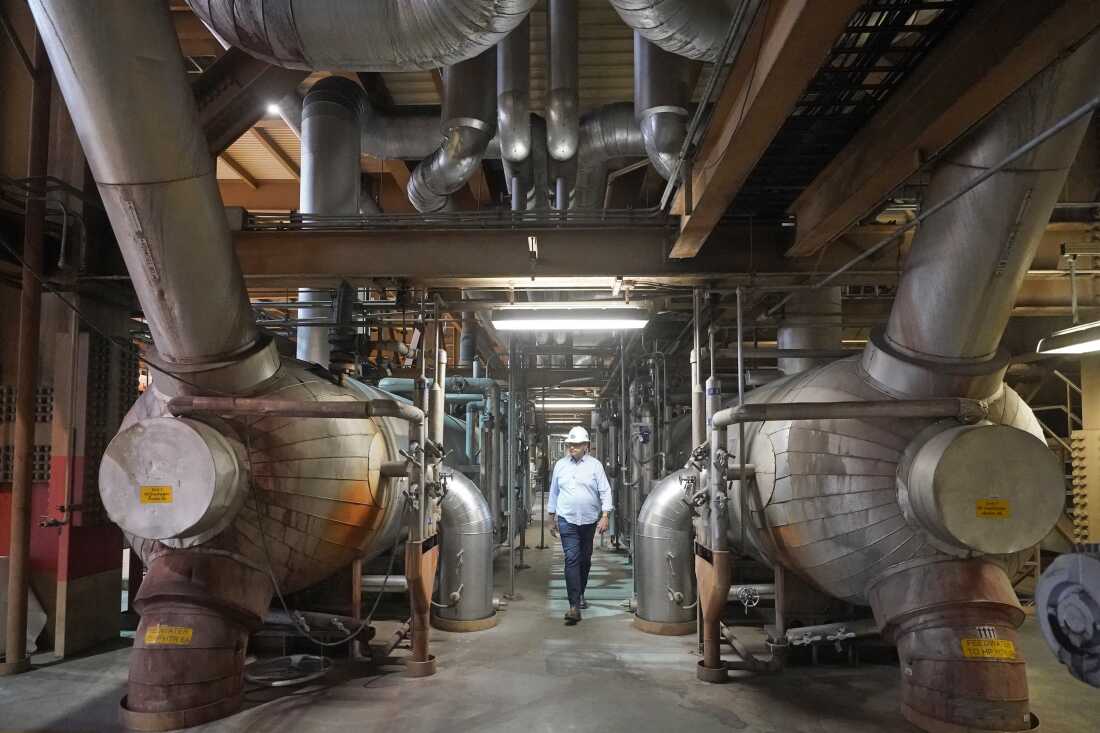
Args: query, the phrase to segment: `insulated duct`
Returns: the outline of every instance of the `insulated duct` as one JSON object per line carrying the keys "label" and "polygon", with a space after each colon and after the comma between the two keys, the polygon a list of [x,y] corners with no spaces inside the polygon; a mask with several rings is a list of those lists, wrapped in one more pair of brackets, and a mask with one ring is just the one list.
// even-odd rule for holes
{"label": "insulated duct", "polygon": [[[1047,447],[1031,409],[1001,381],[1005,362],[996,352],[1019,284],[1029,264],[1088,121],[1083,119],[924,223],[913,244],[886,333],[878,332],[860,357],[845,359],[772,383],[749,394],[746,403],[866,402],[949,397],[978,397],[989,402],[988,421],[975,424],[889,417],[776,421],[746,425],[745,458],[756,470],[743,492],[733,465],[728,543],[773,563],[789,568],[826,593],[856,604],[870,604],[886,637],[898,643],[901,660],[903,714],[923,729],[1013,731],[1031,728],[1024,664],[1015,643],[1015,629],[1023,618],[1009,579],[1025,555],[1053,527],[1064,505],[1062,467]],[[932,170],[926,206],[950,196],[972,177],[1073,110],[1094,92],[1094,70],[1100,62],[1100,37],[1095,37],[1021,88]],[[742,455],[732,429],[727,447],[731,456]]]}
{"label": "insulated duct", "polygon": [[[360,213],[361,191],[360,144],[365,94],[359,85],[344,77],[332,76],[318,81],[307,93],[303,104],[301,128],[301,154],[300,211],[305,221],[312,215],[355,215]],[[296,349],[298,359],[328,367],[330,362],[330,327],[298,326]],[[333,307],[299,309],[299,318],[309,319],[333,318]],[[327,291],[300,289],[297,294],[300,302],[332,299]]]}
{"label": "insulated duct", "polygon": [[481,163],[494,132],[496,117],[496,50],[491,49],[474,58],[447,68],[443,75],[442,131],[445,139],[436,152],[419,164],[411,176],[407,188],[409,200],[420,212],[436,212],[446,207],[449,195],[459,190],[474,174]]}
{"label": "insulated duct", "polygon": [[690,60],[663,50],[635,30],[634,37],[634,78],[635,112],[650,162],[659,175],[666,180],[670,178],[677,162],[687,133],[688,106],[691,96],[695,65]]}
{"label": "insulated duct", "polygon": [[497,623],[493,601],[493,521],[488,504],[474,483],[458,472],[452,472],[447,479],[446,492],[441,503],[439,580],[435,605],[432,614],[432,624],[437,628],[448,631],[476,631],[492,627]]}
{"label": "insulated duct", "polygon": [[530,119],[532,145],[530,155],[523,161],[514,163],[502,158],[504,171],[512,201],[513,211],[532,210],[543,210],[549,208],[549,159],[546,140],[546,122],[541,116],[531,114]]}
{"label": "insulated duct", "polygon": [[689,478],[698,474],[688,469],[681,469],[659,480],[642,506],[637,521],[635,554],[634,558],[637,607],[634,623],[640,630],[661,635],[675,635],[691,633],[696,629],[696,599],[693,544],[694,535],[692,523],[694,512],[690,503]]}
{"label": "insulated duct", "polygon": [[548,0],[549,4],[547,17],[549,38],[549,92],[546,104],[547,143],[550,157],[557,161],[568,161],[577,154],[579,141],[579,104],[578,81],[579,44],[578,35],[579,13],[578,0]]}
{"label": "insulated duct", "polygon": [[749,17],[754,14],[760,0],[611,0],[612,5],[626,24],[665,51],[691,59],[710,62],[716,61],[739,5],[748,2]]}
{"label": "insulated duct", "polygon": [[187,82],[175,32],[168,15],[157,8],[114,0],[101,3],[53,0],[31,2],[32,10],[117,239],[157,349],[149,360],[183,376],[189,384],[233,393],[249,389],[272,376],[279,365],[273,344],[262,339],[255,325],[239,264],[236,260],[207,142],[202,131],[192,90]]}
{"label": "insulated duct", "polygon": [[372,0],[368,2],[348,2],[344,0],[187,0],[195,14],[224,41],[270,63],[297,69],[394,72],[434,69],[472,59],[498,43],[527,17],[536,0]]}
{"label": "insulated duct", "polygon": [[585,116],[581,123],[579,148],[576,160],[577,170],[572,205],[578,208],[602,208],[607,180],[609,161],[618,158],[640,158],[646,156],[645,143],[634,114],[632,103],[613,103],[600,108]]}
{"label": "insulated duct", "polygon": [[515,163],[527,160],[531,152],[532,135],[529,105],[530,95],[530,19],[526,19],[497,45],[497,122],[502,160]]}

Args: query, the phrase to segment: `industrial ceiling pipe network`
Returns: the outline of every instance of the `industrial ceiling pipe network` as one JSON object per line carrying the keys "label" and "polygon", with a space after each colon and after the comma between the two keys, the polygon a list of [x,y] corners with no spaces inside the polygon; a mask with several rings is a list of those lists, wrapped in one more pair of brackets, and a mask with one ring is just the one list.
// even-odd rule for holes
{"label": "industrial ceiling pipe network", "polygon": [[409,200],[418,211],[428,213],[439,211],[447,207],[450,195],[456,192],[469,181],[480,166],[495,130],[497,109],[496,90],[496,49],[492,48],[471,60],[448,67],[443,74],[442,130],[444,138],[438,149],[419,164],[410,177],[407,187]]}
{"label": "industrial ceiling pipe network", "polygon": [[[1016,642],[1016,629],[1024,619],[1009,577],[1053,526],[1063,509],[1063,470],[1049,450],[1031,409],[1002,381],[1006,362],[998,348],[1016,294],[1089,121],[1084,118],[926,221],[914,240],[887,329],[876,333],[860,357],[842,360],[772,383],[747,395],[747,408],[778,403],[840,403],[973,397],[988,402],[988,420],[975,423],[882,417],[860,419],[839,411],[835,419],[811,413],[746,426],[743,452],[734,433],[723,446],[755,467],[754,476],[743,488],[734,468],[728,535],[714,545],[736,547],[794,572],[828,595],[872,608],[882,633],[899,645],[902,709],[908,720],[925,729],[1019,731],[1032,727],[1025,672]],[[933,169],[924,205],[946,199],[977,174],[1075,109],[1093,90],[1093,71],[1100,62],[1100,38],[1093,38],[1016,92]]]}
{"label": "industrial ceiling pipe network", "polygon": [[580,124],[580,139],[576,162],[576,176],[571,205],[577,208],[602,208],[604,199],[610,161],[617,158],[641,158],[646,156],[645,143],[631,103],[623,102],[606,105],[585,115]]}
{"label": "industrial ceiling pipe network", "polygon": [[401,72],[446,67],[474,58],[498,43],[526,18],[536,0],[372,0],[368,2],[348,2],[344,0],[187,0],[194,13],[224,41],[266,61],[279,66],[309,70]]}
{"label": "industrial ceiling pipe network", "polygon": [[691,85],[696,65],[686,58],[667,52],[648,40],[639,31],[634,32],[634,80],[635,112],[649,160],[659,175],[666,180],[671,177],[687,133],[688,106],[692,92]]}
{"label": "industrial ceiling pipe network", "polygon": [[511,164],[528,160],[532,146],[532,135],[530,113],[530,21],[529,16],[497,44],[497,125],[500,141],[501,158]]}

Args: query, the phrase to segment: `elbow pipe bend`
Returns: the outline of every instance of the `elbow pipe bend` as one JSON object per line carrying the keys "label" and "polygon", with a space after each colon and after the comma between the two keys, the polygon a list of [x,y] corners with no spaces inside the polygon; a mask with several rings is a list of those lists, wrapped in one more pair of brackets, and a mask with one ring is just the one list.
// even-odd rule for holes
{"label": "elbow pipe bend", "polygon": [[395,71],[427,70],[452,65],[475,57],[499,42],[527,17],[536,0],[378,0],[351,3],[337,0],[187,0],[194,13],[224,41],[270,63],[289,68],[310,70]]}

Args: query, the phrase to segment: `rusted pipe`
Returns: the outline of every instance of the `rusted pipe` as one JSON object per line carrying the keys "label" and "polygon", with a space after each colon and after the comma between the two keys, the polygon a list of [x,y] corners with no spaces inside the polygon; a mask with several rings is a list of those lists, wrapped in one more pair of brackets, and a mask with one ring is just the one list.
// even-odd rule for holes
{"label": "rusted pipe", "polygon": [[917,419],[956,418],[969,424],[987,418],[988,408],[984,401],[962,398],[939,399],[891,401],[796,403],[757,403],[728,408],[716,412],[713,417],[713,426],[719,428],[742,423],[793,420],[867,419],[883,418]]}
{"label": "rusted pipe", "polygon": [[168,409],[174,415],[212,414],[235,416],[260,416],[359,419],[379,417],[392,417],[415,423],[424,421],[424,412],[415,406],[394,400],[345,401],[317,402],[264,398],[203,397],[193,396],[181,396],[168,400]]}
{"label": "rusted pipe", "polygon": [[26,200],[18,341],[18,365],[15,413],[13,478],[10,503],[11,511],[8,590],[6,625],[6,659],[0,666],[0,674],[12,674],[28,670],[30,666],[26,651],[28,577],[28,558],[30,547],[31,506],[38,348],[41,308],[41,278],[44,260],[43,239],[46,210],[42,180],[47,171],[52,73],[45,47],[36,33],[33,53],[35,74],[32,86],[30,132],[26,170],[31,186]]}

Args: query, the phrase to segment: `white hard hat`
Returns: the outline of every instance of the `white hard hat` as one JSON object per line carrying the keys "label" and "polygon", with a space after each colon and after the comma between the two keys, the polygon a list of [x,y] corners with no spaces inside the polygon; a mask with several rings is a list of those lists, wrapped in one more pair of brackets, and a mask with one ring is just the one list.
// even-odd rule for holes
{"label": "white hard hat", "polygon": [[583,426],[577,426],[572,428],[571,428],[564,442],[568,444],[590,443],[590,440],[588,432]]}

